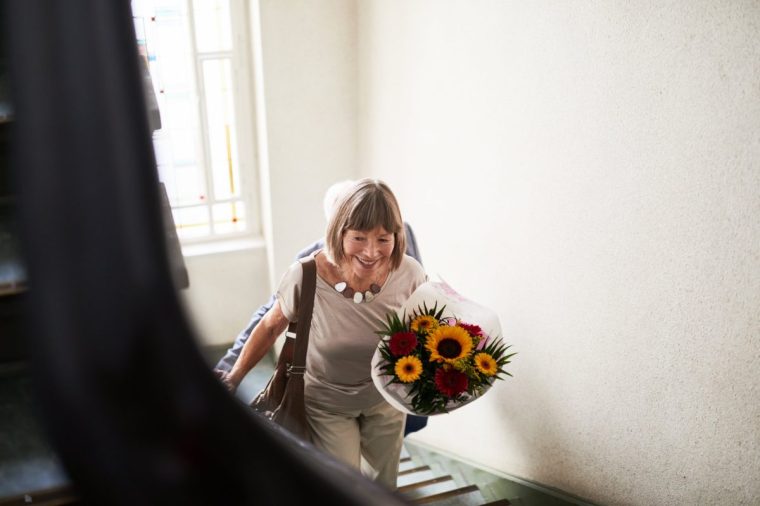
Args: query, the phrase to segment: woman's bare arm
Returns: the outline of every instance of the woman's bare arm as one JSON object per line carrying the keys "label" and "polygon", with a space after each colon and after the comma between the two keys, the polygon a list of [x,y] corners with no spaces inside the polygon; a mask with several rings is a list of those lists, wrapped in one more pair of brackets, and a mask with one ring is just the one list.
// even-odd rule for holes
{"label": "woman's bare arm", "polygon": [[230,390],[234,392],[248,372],[254,367],[269,350],[278,336],[282,334],[288,326],[289,322],[280,308],[278,300],[255,328],[243,348],[240,356],[230,372],[225,376],[224,381]]}

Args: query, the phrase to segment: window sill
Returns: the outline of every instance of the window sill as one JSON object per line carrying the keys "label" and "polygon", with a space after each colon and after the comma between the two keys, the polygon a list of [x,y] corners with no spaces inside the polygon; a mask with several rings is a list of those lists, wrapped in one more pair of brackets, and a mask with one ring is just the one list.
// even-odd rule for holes
{"label": "window sill", "polygon": [[254,238],[219,240],[200,243],[181,245],[183,257],[193,257],[211,255],[248,250],[264,249],[266,245],[264,239],[259,237]]}

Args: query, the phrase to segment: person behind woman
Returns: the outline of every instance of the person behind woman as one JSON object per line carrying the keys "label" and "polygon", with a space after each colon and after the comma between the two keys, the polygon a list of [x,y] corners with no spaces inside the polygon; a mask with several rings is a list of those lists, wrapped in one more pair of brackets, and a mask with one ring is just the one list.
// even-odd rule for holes
{"label": "person behind woman", "polygon": [[[370,361],[379,340],[374,331],[381,327],[387,313],[397,310],[426,278],[423,268],[417,261],[405,254],[406,247],[403,221],[395,196],[386,184],[378,180],[363,179],[342,195],[328,223],[324,249],[313,253],[317,268],[317,281],[307,357],[304,392],[307,418],[312,444],[359,469],[362,456],[376,473],[376,480],[395,490],[405,416],[385,401],[372,382]],[[274,306],[254,329],[234,366],[224,379],[233,392],[251,368],[265,355],[276,339],[296,317],[302,276],[301,264],[296,262],[285,273],[278,287]]]}

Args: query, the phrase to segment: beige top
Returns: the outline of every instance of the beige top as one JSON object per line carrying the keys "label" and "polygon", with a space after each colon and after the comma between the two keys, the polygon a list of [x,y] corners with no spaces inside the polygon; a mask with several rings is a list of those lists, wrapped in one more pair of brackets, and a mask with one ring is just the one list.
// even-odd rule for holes
{"label": "beige top", "polygon": [[[340,294],[328,283],[318,275],[306,363],[305,386],[305,395],[309,403],[335,410],[354,410],[373,406],[383,399],[372,383],[370,362],[380,338],[375,332],[384,328],[387,313],[398,310],[420,284],[426,281],[426,275],[421,265],[412,257],[405,255],[398,269],[390,272],[380,292],[369,302],[356,303]],[[277,289],[276,296],[285,317],[292,322],[297,318],[297,309],[302,281],[302,270],[300,262],[295,262],[285,273]]]}

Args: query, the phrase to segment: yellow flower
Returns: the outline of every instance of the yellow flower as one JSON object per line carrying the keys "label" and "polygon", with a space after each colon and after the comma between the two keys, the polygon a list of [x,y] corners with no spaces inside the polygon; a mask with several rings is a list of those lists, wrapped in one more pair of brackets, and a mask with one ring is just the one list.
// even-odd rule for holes
{"label": "yellow flower", "polygon": [[474,361],[477,369],[483,374],[487,376],[493,376],[497,371],[497,364],[493,357],[489,354],[484,352],[480,352],[474,357]]}
{"label": "yellow flower", "polygon": [[427,334],[436,329],[439,325],[437,320],[433,316],[427,315],[420,315],[414,319],[411,323],[411,331],[418,333]]}
{"label": "yellow flower", "polygon": [[409,383],[419,379],[423,369],[421,360],[414,356],[405,356],[398,360],[395,367],[395,373],[399,380],[405,383]]}
{"label": "yellow flower", "polygon": [[472,349],[473,345],[472,339],[466,330],[457,326],[444,326],[436,328],[427,338],[426,347],[431,353],[430,360],[448,363],[452,363],[465,357],[469,354]]}

